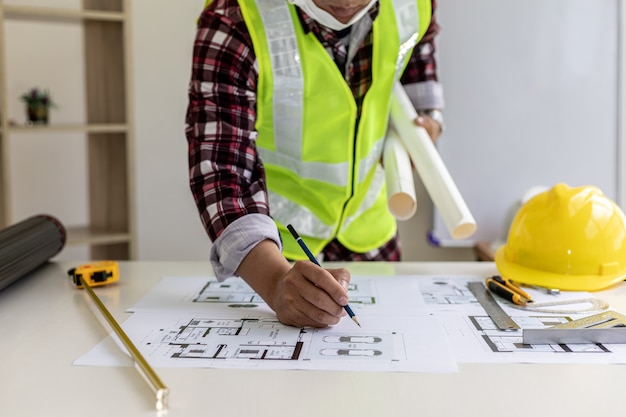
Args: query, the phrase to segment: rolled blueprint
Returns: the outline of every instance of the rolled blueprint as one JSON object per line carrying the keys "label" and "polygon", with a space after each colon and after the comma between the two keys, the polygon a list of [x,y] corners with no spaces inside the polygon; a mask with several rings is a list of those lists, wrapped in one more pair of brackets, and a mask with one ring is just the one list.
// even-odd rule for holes
{"label": "rolled blueprint", "polygon": [[65,243],[66,231],[62,224],[54,217],[46,215],[37,215],[14,224],[0,231],[0,291],[20,279],[46,262],[61,251]]}
{"label": "rolled blueprint", "polygon": [[399,220],[406,220],[412,217],[416,211],[417,206],[415,188],[410,158],[396,131],[393,127],[389,127],[385,141],[383,156],[383,161],[385,172],[388,201],[388,207],[392,215]]}
{"label": "rolled blueprint", "polygon": [[417,113],[407,94],[399,82],[396,82],[391,102],[390,124],[397,132],[409,155],[418,174],[421,179],[435,206],[438,210],[452,238],[457,239],[463,239],[472,235],[476,229],[476,223],[458,189],[427,132],[424,128],[415,125],[414,121],[417,117]]}

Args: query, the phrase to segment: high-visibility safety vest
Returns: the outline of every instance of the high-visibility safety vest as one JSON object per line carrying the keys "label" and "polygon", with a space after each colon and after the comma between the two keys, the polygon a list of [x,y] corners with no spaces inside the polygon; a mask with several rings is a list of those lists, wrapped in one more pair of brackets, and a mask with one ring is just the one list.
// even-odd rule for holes
{"label": "high-visibility safety vest", "polygon": [[359,126],[356,130],[357,108],[352,92],[332,59],[313,33],[305,34],[294,6],[285,0],[239,0],[243,17],[251,36],[259,67],[257,98],[256,144],[265,168],[270,212],[281,234],[284,255],[290,259],[306,259],[306,256],[285,227],[291,223],[315,255],[336,237],[350,251],[362,253],[379,247],[395,235],[396,223],[388,208],[383,168],[379,164],[382,154],[393,84],[400,77],[412,50],[429,25],[431,14],[431,0],[380,0],[380,11],[372,26],[373,44],[372,83],[364,99]]}

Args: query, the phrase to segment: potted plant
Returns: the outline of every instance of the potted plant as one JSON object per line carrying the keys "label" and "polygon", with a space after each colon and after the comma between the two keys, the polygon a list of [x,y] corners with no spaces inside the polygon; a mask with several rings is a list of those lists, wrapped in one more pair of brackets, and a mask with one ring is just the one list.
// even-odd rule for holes
{"label": "potted plant", "polygon": [[49,92],[35,87],[24,93],[21,97],[22,101],[26,104],[26,108],[27,122],[30,124],[48,124],[48,115],[50,107],[56,107],[55,103],[53,102]]}

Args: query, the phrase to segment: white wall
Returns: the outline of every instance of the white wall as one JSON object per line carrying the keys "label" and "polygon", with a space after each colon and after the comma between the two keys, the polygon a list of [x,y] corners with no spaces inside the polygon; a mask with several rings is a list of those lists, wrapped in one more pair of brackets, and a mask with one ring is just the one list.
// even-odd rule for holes
{"label": "white wall", "polygon": [[192,44],[195,33],[195,21],[203,5],[203,0],[169,1],[165,0],[133,1],[131,10],[132,16],[134,103],[136,127],[136,171],[138,246],[139,259],[152,260],[207,260],[210,242],[202,226],[188,185],[187,146],[184,131],[184,122],[187,100],[187,85],[190,73]]}
{"label": "white wall", "polygon": [[[445,0],[440,15],[442,30],[440,41],[440,74],[446,89],[448,124],[439,149],[476,219],[479,227],[473,239],[492,241],[501,237],[508,210],[531,188],[565,182],[571,186],[596,185],[610,198],[618,198],[618,122],[624,118],[618,107],[618,0],[566,0],[511,2],[492,0]],[[440,238],[450,238],[440,220],[435,231]],[[483,15],[483,19],[477,25],[475,17]]]}

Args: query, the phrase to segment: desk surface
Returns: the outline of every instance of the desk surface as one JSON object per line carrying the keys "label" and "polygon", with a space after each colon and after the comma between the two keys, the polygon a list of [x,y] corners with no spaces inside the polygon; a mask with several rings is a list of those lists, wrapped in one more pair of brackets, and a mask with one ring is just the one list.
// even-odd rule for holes
{"label": "desk surface", "polygon": [[[211,415],[216,416],[436,416],[515,416],[542,415],[566,416],[621,415],[626,402],[622,389],[626,375],[626,367],[617,365],[460,364],[459,374],[241,370],[164,368],[155,370],[170,389],[170,408],[167,417]],[[0,394],[0,416],[91,416],[152,416],[156,414],[152,393],[133,367],[81,367],[72,365],[73,361],[91,349],[110,332],[85,292],[72,288],[65,272],[74,264],[60,262],[49,264],[0,292]],[[98,295],[120,323],[128,316],[124,310],[135,303],[165,276],[194,276],[211,274],[209,264],[201,262],[121,262],[120,267],[121,276],[119,284],[98,289]],[[491,262],[452,263],[346,264],[354,275],[475,274],[483,276],[497,272]],[[626,312],[626,283],[601,294],[617,310]]]}

